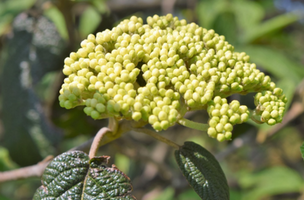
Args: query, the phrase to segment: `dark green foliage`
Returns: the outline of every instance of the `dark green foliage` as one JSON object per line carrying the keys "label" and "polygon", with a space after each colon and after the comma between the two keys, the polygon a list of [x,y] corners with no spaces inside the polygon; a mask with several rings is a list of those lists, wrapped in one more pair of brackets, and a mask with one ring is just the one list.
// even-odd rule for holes
{"label": "dark green foliage", "polygon": [[62,154],[55,158],[47,167],[42,177],[42,186],[38,188],[33,198],[34,200],[51,199],[71,199],[76,200],[80,199],[87,200],[93,199],[108,200],[133,200],[136,198],[129,194],[132,190],[132,186],[129,178],[124,173],[120,171],[113,164],[111,168],[106,166],[109,157],[107,156],[96,157],[90,160],[87,154],[81,151],[70,151]]}
{"label": "dark green foliage", "polygon": [[212,154],[208,151],[199,145],[195,143],[191,142],[185,142],[183,146],[179,150],[175,151],[175,157],[178,164],[181,170],[189,183],[200,197],[204,200],[225,200],[229,199],[229,190],[226,178],[218,162]]}
{"label": "dark green foliage", "polygon": [[303,143],[300,148],[301,154],[304,160],[304,143]]}
{"label": "dark green foliage", "polygon": [[35,88],[43,76],[50,71],[60,69],[62,60],[62,53],[65,47],[53,23],[43,16],[35,17],[25,13],[22,13],[15,18],[13,25],[13,31],[3,50],[4,58],[3,68],[1,80],[2,102],[3,122],[5,133],[5,141],[8,149],[13,160],[20,165],[28,165],[36,163],[46,156],[53,153],[53,146],[59,141],[61,133],[49,123],[43,112],[42,105],[35,91]]}

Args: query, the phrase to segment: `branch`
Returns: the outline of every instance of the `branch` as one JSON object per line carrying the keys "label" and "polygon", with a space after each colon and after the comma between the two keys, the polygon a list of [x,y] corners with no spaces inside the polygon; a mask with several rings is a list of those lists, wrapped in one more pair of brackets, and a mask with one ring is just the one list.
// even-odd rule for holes
{"label": "branch", "polygon": [[16,180],[28,178],[33,177],[38,177],[42,176],[43,173],[48,164],[50,163],[53,158],[53,156],[47,156],[45,159],[38,163],[38,164],[22,168],[14,170],[4,172],[0,172],[0,183],[3,182]]}

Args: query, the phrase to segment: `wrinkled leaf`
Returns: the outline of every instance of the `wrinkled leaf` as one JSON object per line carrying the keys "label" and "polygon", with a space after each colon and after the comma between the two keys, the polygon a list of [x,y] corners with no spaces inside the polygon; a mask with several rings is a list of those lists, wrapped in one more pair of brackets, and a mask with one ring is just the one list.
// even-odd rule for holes
{"label": "wrinkled leaf", "polygon": [[268,48],[263,46],[255,45],[246,45],[248,46],[239,47],[238,50],[246,52],[246,54],[250,56],[250,61],[257,64],[258,65],[269,72],[277,78],[280,79],[286,79],[284,78],[291,80],[296,84],[298,84],[304,76],[304,73],[303,66],[294,62],[284,55],[276,50]]}
{"label": "wrinkled leaf", "polygon": [[256,173],[250,173],[242,174],[239,182],[242,188],[247,188],[248,190],[242,197],[243,200],[251,200],[262,199],[269,196],[273,195],[286,193],[293,192],[300,192],[302,187],[304,183],[302,178],[300,174],[293,170],[289,168],[285,167],[272,167],[274,168],[269,168],[260,172]]}
{"label": "wrinkled leaf", "polygon": [[42,186],[39,187],[34,195],[33,200],[52,199],[59,199],[88,200],[92,199],[107,200],[133,200],[137,199],[129,193],[132,191],[132,186],[129,178],[114,165],[111,168],[106,166],[109,157],[107,156],[96,157],[90,160],[87,154],[81,151],[70,151],[62,154],[56,157],[46,168],[42,177]]}
{"label": "wrinkled leaf", "polygon": [[189,183],[200,197],[205,200],[222,200],[229,199],[229,190],[226,178],[218,162],[212,154],[208,151],[199,145],[195,143],[191,142],[185,142],[183,146],[179,150],[175,151],[175,157],[178,164],[183,174],[186,178]]}
{"label": "wrinkled leaf", "polygon": [[62,53],[65,47],[55,27],[49,20],[44,17],[33,17],[28,14],[22,13],[16,17],[13,23],[13,30],[11,36],[5,44],[2,54],[2,73],[1,82],[3,122],[5,143],[10,153],[11,158],[20,165],[30,165],[36,163],[46,156],[54,153],[54,146],[60,139],[61,132],[52,125],[46,118],[43,112],[42,105],[35,91],[35,87],[46,73],[62,68]]}

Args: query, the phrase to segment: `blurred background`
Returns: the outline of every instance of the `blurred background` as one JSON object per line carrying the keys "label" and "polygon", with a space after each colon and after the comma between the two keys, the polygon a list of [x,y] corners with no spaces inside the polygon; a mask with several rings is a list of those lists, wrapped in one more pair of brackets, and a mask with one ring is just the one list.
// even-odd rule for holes
{"label": "blurred background", "polygon": [[[258,125],[250,122],[235,126],[232,141],[220,143],[210,137],[204,132],[193,130],[177,125],[160,133],[164,136],[182,145],[186,141],[193,141],[203,146],[214,154],[219,161],[226,175],[230,188],[230,200],[285,200],[304,199],[304,162],[301,155],[300,147],[304,140],[304,83],[304,0],[146,0],[0,0],[0,172],[35,164],[48,155],[58,155],[89,140],[102,127],[107,126],[107,120],[95,121],[83,113],[82,108],[67,110],[60,108],[58,101],[58,92],[64,78],[62,71],[64,58],[79,48],[79,44],[88,34],[110,29],[123,19],[134,15],[144,18],[156,14],[161,15],[170,13],[189,22],[194,22],[207,29],[213,29],[218,33],[225,36],[227,41],[234,46],[236,51],[246,52],[262,71],[271,76],[273,81],[283,89],[288,98],[288,108],[283,123],[271,127],[267,125]],[[130,132],[118,139],[100,148],[99,155],[111,155],[111,161],[131,178],[134,189],[133,194],[140,200],[199,200],[198,195],[190,188],[175,162],[172,148],[148,136]],[[23,180],[0,183],[0,200],[31,200],[35,190],[41,185],[39,177]],[[188,113],[187,118],[199,122],[205,122],[209,119],[205,111]],[[232,99],[236,99],[253,108],[253,95],[244,96],[234,95]]]}

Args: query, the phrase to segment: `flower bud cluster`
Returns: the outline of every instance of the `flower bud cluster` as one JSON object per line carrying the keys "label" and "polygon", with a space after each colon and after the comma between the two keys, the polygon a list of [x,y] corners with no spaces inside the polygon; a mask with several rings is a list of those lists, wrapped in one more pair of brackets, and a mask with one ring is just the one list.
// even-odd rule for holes
{"label": "flower bud cluster", "polygon": [[245,122],[249,119],[249,112],[247,106],[243,105],[240,105],[239,101],[234,100],[230,103],[228,104],[226,98],[222,98],[219,96],[215,96],[214,99],[209,102],[208,103],[207,111],[210,117],[209,122],[209,127],[207,132],[210,137],[215,138],[219,141],[229,140],[230,139],[232,135],[233,125],[238,124]]}
{"label": "flower bud cluster", "polygon": [[[274,109],[278,111],[278,116],[274,115],[267,118],[265,112],[263,120],[270,124],[268,120],[275,119],[277,123],[284,113],[270,102],[278,103],[282,108],[281,99],[277,96],[270,77],[259,71],[254,63],[249,63],[249,56],[244,53],[234,52],[234,47],[226,41],[224,36],[220,36],[212,30],[208,30],[200,27],[194,23],[187,24],[186,20],[180,20],[170,14],[160,17],[156,15],[147,18],[147,24],[143,24],[143,19],[134,16],[123,21],[111,30],[106,30],[95,35],[90,34],[87,38],[81,42],[81,48],[65,59],[63,73],[69,77],[64,79],[59,98],[61,106],[68,109],[81,105],[85,106],[84,112],[94,119],[113,117],[146,122],[152,125],[155,130],[164,130],[173,125],[185,114],[185,110],[194,110],[207,108],[211,118],[209,123],[210,127],[208,133],[211,137],[215,137],[220,141],[231,138],[232,126],[237,123],[242,123],[248,119],[248,111],[246,106],[241,106],[236,100],[227,105],[226,97],[236,93],[245,94],[251,92],[262,92],[256,99],[259,111],[267,111],[271,113]],[[266,102],[262,97],[273,107],[262,107]],[[262,91],[273,91],[271,96]],[[274,94],[278,99],[271,98]]]}
{"label": "flower bud cluster", "polygon": [[255,95],[254,102],[256,106],[255,115],[259,116],[259,121],[261,122],[265,122],[270,125],[273,125],[282,121],[282,117],[285,111],[285,105],[287,101],[286,97],[282,93],[282,89],[280,88],[274,88],[273,91],[266,91],[260,92]]}

